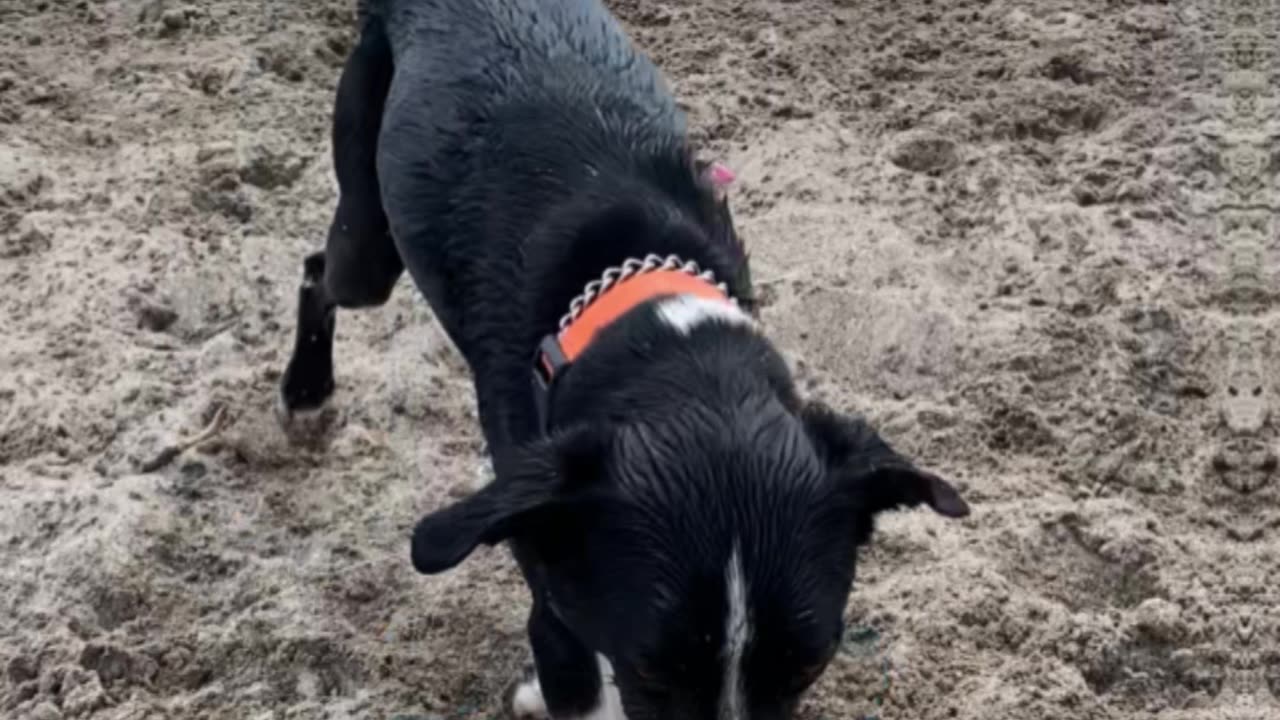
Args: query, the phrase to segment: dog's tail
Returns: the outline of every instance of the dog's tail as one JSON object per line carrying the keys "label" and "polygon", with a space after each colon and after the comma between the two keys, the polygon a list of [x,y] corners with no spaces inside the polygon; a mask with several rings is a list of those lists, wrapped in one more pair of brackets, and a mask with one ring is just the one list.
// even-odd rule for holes
{"label": "dog's tail", "polygon": [[[356,9],[358,36],[344,75],[351,73],[357,77],[351,79],[358,90],[362,114],[380,121],[394,71],[394,56],[386,15],[387,0],[357,0]],[[344,76],[339,85],[346,81]]]}
{"label": "dog's tail", "polygon": [[387,17],[388,13],[387,0],[356,0],[356,13],[357,27],[361,36],[379,46],[377,51],[385,52],[389,59],[391,51],[387,30]]}

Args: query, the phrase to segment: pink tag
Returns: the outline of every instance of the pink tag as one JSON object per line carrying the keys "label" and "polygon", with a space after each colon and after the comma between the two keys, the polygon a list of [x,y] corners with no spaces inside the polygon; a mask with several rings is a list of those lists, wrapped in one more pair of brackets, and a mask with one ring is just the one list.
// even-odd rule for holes
{"label": "pink tag", "polygon": [[713,184],[718,187],[723,187],[731,184],[736,180],[736,175],[726,166],[718,162],[712,164],[708,170],[708,174]]}

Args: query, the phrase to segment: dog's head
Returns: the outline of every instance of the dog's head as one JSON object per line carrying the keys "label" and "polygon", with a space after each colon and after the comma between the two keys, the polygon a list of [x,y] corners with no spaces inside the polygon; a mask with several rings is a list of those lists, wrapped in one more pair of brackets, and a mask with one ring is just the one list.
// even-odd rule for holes
{"label": "dog's head", "polygon": [[629,720],[780,720],[791,715],[802,693],[817,679],[837,651],[843,631],[842,616],[854,577],[856,548],[869,540],[877,514],[893,508],[926,505],[948,518],[968,515],[968,506],[948,482],[917,467],[889,447],[866,423],[813,404],[797,414],[773,404],[771,410],[724,416],[672,413],[684,419],[668,427],[574,428],[498,462],[496,481],[472,496],[420,520],[412,541],[412,559],[419,572],[434,573],[454,567],[479,545],[514,540],[529,565],[535,591],[582,643],[608,657]]}

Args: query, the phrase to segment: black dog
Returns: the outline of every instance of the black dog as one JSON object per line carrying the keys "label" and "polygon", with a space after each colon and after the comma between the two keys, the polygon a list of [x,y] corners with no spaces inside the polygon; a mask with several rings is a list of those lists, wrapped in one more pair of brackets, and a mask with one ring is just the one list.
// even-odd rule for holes
{"label": "black dog", "polygon": [[953,487],[894,452],[867,424],[799,398],[782,358],[754,325],[747,260],[725,202],[688,145],[684,119],[656,68],[630,42],[599,0],[372,0],[360,9],[360,36],[339,81],[332,139],[340,196],[325,251],[306,258],[294,354],[281,385],[287,412],[318,408],[333,391],[332,346],[335,310],[385,303],[405,266],[472,369],[483,427],[497,480],[465,500],[424,517],[413,532],[412,561],[423,574],[452,569],[479,545],[508,541],[533,594],[528,630],[538,674],[514,694],[515,713],[533,717],[731,720],[786,718],[837,650],[858,547],[868,541],[877,512],[924,503],[952,518],[969,512]]}

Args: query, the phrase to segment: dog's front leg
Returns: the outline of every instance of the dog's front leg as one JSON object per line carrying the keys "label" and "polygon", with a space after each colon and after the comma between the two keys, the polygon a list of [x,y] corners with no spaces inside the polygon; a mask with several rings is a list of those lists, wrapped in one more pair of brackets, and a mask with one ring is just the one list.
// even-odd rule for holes
{"label": "dog's front leg", "polygon": [[535,674],[517,686],[511,700],[512,715],[519,720],[625,720],[608,661],[584,646],[544,604],[536,602],[527,626],[535,662]]}

